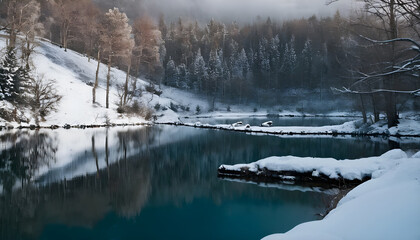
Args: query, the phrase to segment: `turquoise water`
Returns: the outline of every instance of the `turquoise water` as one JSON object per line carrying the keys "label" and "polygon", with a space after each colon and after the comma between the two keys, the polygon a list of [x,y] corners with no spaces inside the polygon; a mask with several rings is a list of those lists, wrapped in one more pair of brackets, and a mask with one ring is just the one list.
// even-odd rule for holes
{"label": "turquoise water", "polygon": [[[1,137],[0,169],[8,169],[0,172],[0,179],[3,190],[0,196],[0,239],[259,239],[269,234],[288,231],[299,223],[319,219],[318,214],[324,212],[331,196],[321,192],[307,191],[291,191],[283,189],[262,187],[254,184],[226,181],[217,178],[217,169],[220,164],[249,163],[265,157],[290,155],[301,156],[347,158],[351,159],[382,154],[395,145],[383,139],[343,138],[284,138],[273,136],[248,135],[243,133],[169,126],[157,126],[134,129],[99,129],[91,133],[86,130],[70,130],[61,135],[48,132],[28,134],[28,141],[21,140],[19,133]],[[52,168],[57,160],[54,153],[68,146],[68,135],[89,139],[86,145],[73,150],[74,161],[68,164],[37,175],[37,169]],[[97,166],[97,170],[80,172],[80,165],[83,169]],[[6,164],[10,159],[15,163],[10,166]],[[91,144],[90,137],[96,141]]]}

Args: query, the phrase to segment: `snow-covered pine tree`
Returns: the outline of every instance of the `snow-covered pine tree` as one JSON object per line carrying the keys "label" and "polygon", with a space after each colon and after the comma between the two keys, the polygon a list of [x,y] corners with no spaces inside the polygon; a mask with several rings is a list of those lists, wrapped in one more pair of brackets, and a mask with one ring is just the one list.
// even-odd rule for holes
{"label": "snow-covered pine tree", "polygon": [[257,56],[258,54],[258,59],[259,69],[261,76],[265,81],[267,85],[265,86],[269,87],[272,87],[270,72],[271,74],[270,57],[269,52],[266,50],[270,48],[269,47],[268,40],[263,37],[259,42],[258,51]]}
{"label": "snow-covered pine tree", "polygon": [[212,103],[210,109],[213,110],[215,106],[215,101],[217,93],[220,88],[223,71],[222,67],[222,63],[219,58],[218,51],[214,49],[212,49],[210,53],[208,64],[208,75],[209,73],[208,82],[208,87],[207,91],[211,94],[212,98]]}
{"label": "snow-covered pine tree", "polygon": [[251,70],[255,69],[254,68],[254,58],[255,60],[254,56],[255,56],[253,48],[250,48],[247,53],[248,63],[249,65]]}
{"label": "snow-covered pine tree", "polygon": [[286,78],[285,80],[290,83],[290,78],[294,73],[297,66],[297,58],[296,53],[294,47],[294,39],[293,35],[290,41],[290,42],[285,44],[285,47],[283,56],[283,60],[281,69]]}
{"label": "snow-covered pine tree", "polygon": [[188,87],[187,83],[191,82],[190,81],[190,73],[187,67],[184,63],[183,63],[178,66],[178,87],[183,89],[187,89]]}
{"label": "snow-covered pine tree", "polygon": [[223,69],[222,68],[222,63],[219,56],[218,51],[214,50],[210,51],[210,55],[208,63],[209,83],[209,88],[211,89],[207,89],[214,94],[217,90],[219,84],[217,84],[221,81]]}
{"label": "snow-covered pine tree", "polygon": [[276,81],[276,83],[272,86],[279,87],[278,78],[280,74],[280,69],[279,67],[281,63],[280,62],[281,57],[280,54],[280,48],[279,50],[280,44],[280,40],[278,35],[277,35],[271,39],[270,44],[270,52],[271,76],[272,80],[270,81]]}
{"label": "snow-covered pine tree", "polygon": [[[301,53],[300,58],[299,64],[300,68],[300,73],[302,77],[301,82],[302,80],[302,83],[307,83],[309,87],[310,86],[312,65],[313,55],[312,57],[312,53],[311,39],[307,39],[304,45],[304,47]],[[303,88],[303,84],[302,85]]]}
{"label": "snow-covered pine tree", "polygon": [[174,60],[173,60],[170,58],[166,66],[165,77],[165,84],[169,86],[178,87],[179,75],[179,70],[176,66]]}
{"label": "snow-covered pine tree", "polygon": [[226,94],[226,90],[231,88],[231,72],[229,67],[226,61],[224,61],[223,64],[223,69],[222,82],[221,89],[223,98]]}
{"label": "snow-covered pine tree", "polygon": [[242,48],[242,49],[238,56],[238,60],[239,68],[242,72],[242,78],[247,79],[250,71],[250,67],[248,63],[248,59],[244,48]]}
{"label": "snow-covered pine tree", "polygon": [[201,54],[201,50],[199,49],[196,55],[193,65],[193,69],[194,83],[196,90],[200,91],[203,90],[204,83],[205,83],[208,77],[207,69],[205,61],[202,55]]}
{"label": "snow-covered pine tree", "polygon": [[14,48],[8,48],[6,54],[4,58],[0,64],[0,100],[10,100],[15,101],[18,97],[20,92],[21,78],[22,69],[18,64],[16,56],[16,52]]}
{"label": "snow-covered pine tree", "polygon": [[292,36],[290,42],[289,48],[289,52],[290,56],[289,57],[291,70],[292,74],[297,67],[297,55],[295,49],[295,38],[296,37]]}

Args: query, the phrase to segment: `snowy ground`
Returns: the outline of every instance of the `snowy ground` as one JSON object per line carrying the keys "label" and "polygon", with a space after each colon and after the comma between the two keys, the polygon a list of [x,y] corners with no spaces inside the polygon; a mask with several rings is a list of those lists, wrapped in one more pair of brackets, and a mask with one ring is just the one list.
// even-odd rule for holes
{"label": "snowy ground", "polygon": [[[286,240],[309,239],[337,240],[346,239],[402,239],[413,240],[420,239],[420,151],[410,158],[400,150],[393,150],[381,156],[382,157],[354,160],[354,165],[358,165],[354,172],[363,173],[363,169],[370,166],[374,161],[376,166],[383,166],[376,169],[373,173],[373,179],[362,184],[350,191],[339,203],[336,209],[332,210],[323,220],[309,222],[301,224],[286,233],[267,236],[264,240]],[[327,172],[344,171],[327,163],[325,167]],[[301,164],[295,164],[296,171],[301,169]],[[269,162],[274,167],[276,158]],[[353,173],[348,176],[354,177]]]}
{"label": "snowy ground", "polygon": [[344,123],[340,125],[324,126],[275,126],[269,127],[251,126],[247,126],[246,122],[244,122],[239,126],[224,124],[219,124],[213,125],[207,124],[203,124],[199,122],[193,123],[183,123],[182,125],[193,127],[198,127],[236,131],[242,131],[252,133],[281,134],[280,135],[298,134],[305,135],[350,135],[354,134],[371,135],[403,136],[420,136],[420,120],[405,119],[401,119],[399,126],[388,129],[385,119],[371,126],[363,126],[361,120],[357,120]]}

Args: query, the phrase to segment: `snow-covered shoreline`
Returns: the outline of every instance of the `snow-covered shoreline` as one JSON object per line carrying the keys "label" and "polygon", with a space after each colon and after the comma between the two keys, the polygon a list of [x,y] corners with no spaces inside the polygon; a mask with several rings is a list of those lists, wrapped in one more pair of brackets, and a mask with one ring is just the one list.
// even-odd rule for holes
{"label": "snow-covered shoreline", "polygon": [[271,127],[249,126],[246,125],[242,126],[235,126],[231,124],[203,124],[199,122],[193,123],[171,122],[158,122],[162,124],[202,128],[232,131],[261,134],[284,135],[329,135],[336,136],[340,135],[363,136],[381,136],[404,137],[420,137],[420,121],[408,119],[401,119],[399,126],[388,129],[385,125],[385,120],[369,126],[363,127],[358,127],[355,125],[361,125],[359,120],[347,122],[339,125],[323,126],[277,126]]}
{"label": "snow-covered shoreline", "polygon": [[388,152],[378,157],[373,157],[354,160],[338,160],[331,158],[306,158],[290,156],[278,157],[269,157],[249,164],[221,165],[218,170],[219,177],[256,180],[254,181],[281,182],[292,184],[297,183],[312,186],[325,185],[333,187],[347,186],[353,186],[374,178],[401,163],[401,159],[407,158],[407,154],[401,150],[396,149]]}
{"label": "snow-covered shoreline", "polygon": [[21,129],[34,129],[81,128],[96,128],[122,126],[137,126],[152,125],[156,124],[161,125],[170,125],[219,130],[242,132],[254,134],[262,134],[288,136],[292,135],[301,136],[372,136],[376,137],[380,136],[401,138],[402,137],[420,137],[420,121],[411,119],[401,119],[398,126],[388,129],[385,125],[385,120],[378,123],[368,126],[357,127],[356,125],[360,125],[361,120],[350,121],[339,125],[323,126],[275,126],[271,127],[249,126],[234,126],[231,124],[203,124],[199,122],[193,123],[184,123],[180,121],[158,121],[154,122],[150,121],[130,121],[126,123],[122,122],[83,124],[49,124],[45,123],[38,125],[23,123],[20,124],[16,123],[0,122],[0,131],[4,130]]}
{"label": "snow-covered shoreline", "polygon": [[[400,150],[393,150],[377,158],[383,160],[388,167],[377,170],[372,179],[358,186],[352,190],[339,202],[337,207],[333,210],[322,220],[304,223],[283,234],[275,234],[265,237],[264,240],[283,240],[306,239],[370,239],[420,239],[420,233],[420,193],[420,152],[414,155],[410,158]],[[351,160],[361,163],[367,159],[362,159],[358,160]],[[388,165],[389,161],[393,163]]]}

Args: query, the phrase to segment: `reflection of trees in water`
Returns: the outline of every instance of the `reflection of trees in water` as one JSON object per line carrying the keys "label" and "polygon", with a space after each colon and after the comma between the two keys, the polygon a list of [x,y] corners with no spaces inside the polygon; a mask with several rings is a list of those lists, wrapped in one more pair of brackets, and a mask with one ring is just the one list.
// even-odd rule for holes
{"label": "reflection of trees in water", "polygon": [[[56,140],[45,133],[37,131],[26,132],[8,133],[1,136],[1,141],[2,145],[10,147],[1,150],[0,157],[0,184],[3,185],[3,193],[0,198],[0,222],[1,230],[0,239],[17,239],[13,233],[18,233],[22,226],[20,220],[34,217],[40,198],[35,189],[31,186],[31,182],[36,173],[41,167],[50,165],[55,160],[55,154],[57,150]],[[20,188],[13,192],[13,187],[20,181]]]}
{"label": "reflection of trees in water", "polygon": [[115,181],[110,182],[109,188],[111,201],[114,208],[119,215],[126,217],[133,217],[138,215],[145,204],[147,202],[150,191],[151,175],[149,158],[139,158],[137,154],[133,157],[127,158],[127,154],[135,151],[141,146],[147,150],[149,145],[155,137],[156,131],[151,130],[151,128],[142,128],[142,129],[122,131],[117,133],[118,141],[118,146],[117,150],[120,159],[114,167],[114,171],[111,171],[110,179],[115,179]]}
{"label": "reflection of trees in water", "polygon": [[[150,143],[150,139],[159,132],[144,128],[145,129],[121,131],[116,134],[106,134],[105,139],[99,139],[92,133],[91,146],[86,146],[86,150],[93,153],[85,155],[98,166],[98,162],[103,161],[116,163],[107,165],[106,169],[97,169],[96,173],[43,186],[38,186],[33,184],[25,184],[24,188],[12,189],[16,180],[9,184],[8,191],[4,191],[0,198],[0,239],[17,239],[23,237],[36,238],[40,236],[45,224],[52,222],[75,226],[92,226],[104,217],[109,211],[114,211],[122,217],[131,218],[137,216],[147,201],[150,193],[151,172],[149,158],[136,156],[129,157],[136,149]],[[16,179],[23,178],[25,183],[33,180],[34,174],[38,168],[47,165],[52,161],[57,148],[56,142],[45,134],[38,133],[33,136],[29,134],[20,134],[10,135],[7,139],[15,140],[11,147],[1,152],[1,165],[9,166],[10,159],[19,160],[19,164],[15,164],[7,169],[7,176],[12,176]],[[102,150],[109,151],[116,148],[117,154],[98,154]],[[110,156],[117,156],[116,161],[110,161]],[[110,142],[117,142],[118,146],[110,146]],[[111,141],[111,137],[117,137],[119,141]]]}
{"label": "reflection of trees in water", "polygon": [[58,146],[55,139],[51,137],[48,133],[36,131],[29,132],[19,132],[2,135],[1,140],[5,145],[10,145],[10,147],[1,151],[0,156],[0,169],[4,169],[1,173],[0,183],[3,184],[3,188],[9,193],[12,189],[13,186],[19,179],[23,187],[31,181],[39,169],[44,166],[49,166],[52,162],[56,161],[55,156]]}

